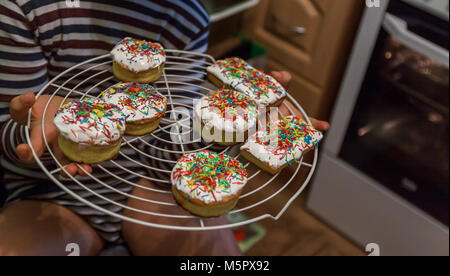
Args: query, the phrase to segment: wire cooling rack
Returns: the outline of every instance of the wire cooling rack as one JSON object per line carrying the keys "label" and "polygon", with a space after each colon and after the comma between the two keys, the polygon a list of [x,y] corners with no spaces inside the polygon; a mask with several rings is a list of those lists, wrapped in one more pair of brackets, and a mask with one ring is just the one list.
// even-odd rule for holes
{"label": "wire cooling rack", "polygon": [[[214,58],[208,55],[185,51],[167,50],[167,62],[161,79],[153,85],[168,99],[168,110],[159,127],[151,134],[139,137],[124,137],[121,150],[117,159],[92,166],[94,171],[91,175],[79,165],[76,165],[86,173],[88,177],[72,176],[67,180],[59,175],[65,171],[64,165],[56,157],[45,136],[46,157],[38,157],[30,141],[31,112],[29,113],[28,126],[25,131],[25,135],[38,165],[49,178],[64,191],[80,202],[103,213],[122,220],[146,226],[170,230],[180,230],[189,231],[216,230],[237,227],[265,219],[278,220],[298,196],[304,191],[314,172],[318,156],[318,148],[305,156],[295,165],[274,176],[270,176],[239,156],[239,146],[223,147],[201,141],[186,141],[182,136],[192,134],[192,110],[193,98],[198,98],[214,88],[206,79],[206,67],[214,63]],[[197,217],[185,211],[176,203],[171,195],[171,187],[170,176],[178,158],[185,153],[208,150],[227,153],[238,158],[249,171],[249,181],[240,197],[237,207],[227,215],[246,214],[246,219],[231,223],[223,219],[209,219]],[[44,87],[36,96],[51,95],[44,109],[43,118],[47,112],[51,100],[58,95],[67,98],[99,97],[101,91],[119,82],[112,73],[112,60],[110,55],[103,55],[81,63],[61,73]],[[288,94],[288,99],[309,121],[308,116],[292,96]],[[142,180],[150,181],[154,184],[143,184]],[[288,111],[293,115],[293,110],[286,104]],[[43,119],[42,128],[45,132],[46,127]],[[274,199],[278,207],[274,209]]]}

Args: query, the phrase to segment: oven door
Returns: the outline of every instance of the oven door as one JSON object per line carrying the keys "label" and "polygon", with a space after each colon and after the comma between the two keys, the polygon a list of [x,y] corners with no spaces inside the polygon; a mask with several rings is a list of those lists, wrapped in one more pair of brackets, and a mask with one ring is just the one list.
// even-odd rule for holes
{"label": "oven door", "polygon": [[383,29],[380,35],[349,126],[339,157],[448,226],[449,220],[449,88],[448,23],[428,15],[415,16],[419,11],[398,1],[393,1],[383,22]]}

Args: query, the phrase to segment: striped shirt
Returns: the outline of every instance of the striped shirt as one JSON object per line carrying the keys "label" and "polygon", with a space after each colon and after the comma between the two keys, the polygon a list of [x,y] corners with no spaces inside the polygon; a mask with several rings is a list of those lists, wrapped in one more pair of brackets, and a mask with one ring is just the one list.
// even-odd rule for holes
{"label": "striped shirt", "polygon": [[[1,0],[0,5],[0,97],[1,151],[0,164],[4,171],[3,181],[7,191],[7,203],[22,198],[30,198],[45,199],[63,205],[84,217],[106,240],[114,242],[120,241],[120,221],[96,211],[74,200],[49,181],[45,175],[34,165],[21,164],[15,153],[16,146],[24,142],[24,128],[9,120],[9,101],[13,97],[29,91],[38,92],[48,81],[67,69],[79,63],[95,57],[109,53],[116,43],[125,37],[131,37],[160,43],[166,48],[202,52],[206,51],[209,31],[209,17],[200,2],[195,0],[80,0],[77,8],[76,1],[56,0]],[[122,178],[134,182],[139,176],[155,172],[147,172],[133,160],[119,157],[117,163],[129,170],[118,170],[117,174]],[[104,171],[94,171],[96,177],[125,194],[131,192],[132,185],[125,185],[120,179],[113,179]],[[102,186],[91,186],[96,192],[117,202],[126,202],[126,197],[116,198],[118,194]],[[120,208],[113,204],[93,198],[96,204],[115,212],[120,212]],[[48,165],[52,162],[48,155],[40,159]],[[87,198],[92,195],[85,191],[79,191],[80,196]],[[67,180],[67,185],[73,190],[81,189],[73,185]],[[84,183],[89,183],[90,179],[78,177]],[[124,153],[129,150],[131,155],[134,151],[129,148],[123,148]],[[112,166],[110,170],[115,170],[118,166]],[[73,73],[81,72],[82,67]],[[98,81],[93,77],[92,82]],[[151,151],[156,149],[145,149]]]}

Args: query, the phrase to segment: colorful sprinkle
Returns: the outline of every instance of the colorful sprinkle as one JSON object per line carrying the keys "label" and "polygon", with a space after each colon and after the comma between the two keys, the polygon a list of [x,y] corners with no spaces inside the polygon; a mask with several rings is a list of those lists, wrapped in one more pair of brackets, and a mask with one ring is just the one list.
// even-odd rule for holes
{"label": "colorful sprinkle", "polygon": [[160,118],[164,116],[167,104],[167,99],[163,96],[151,85],[130,82],[128,83],[124,83],[118,84],[102,92],[102,97],[105,101],[119,106],[123,111],[125,113],[127,122],[132,122],[145,119],[156,118]]}
{"label": "colorful sprinkle", "polygon": [[291,164],[290,159],[298,163],[297,153],[315,149],[322,137],[322,134],[311,125],[299,118],[294,116],[288,116],[275,123],[271,130],[270,121],[267,125],[266,130],[258,131],[254,136],[250,137],[248,142],[241,148],[245,150],[251,151],[250,144],[255,143],[264,146],[265,152],[279,157],[280,160],[285,160],[286,163]]}
{"label": "colorful sprinkle", "polygon": [[225,154],[220,154],[209,151],[203,151],[195,153],[187,154],[179,159],[173,174],[174,183],[177,183],[177,187],[186,192],[190,197],[200,199],[206,202],[216,202],[226,196],[230,196],[235,189],[231,189],[233,185],[238,185],[240,190],[247,181],[248,175],[244,167],[237,159]]}
{"label": "colorful sprinkle", "polygon": [[[256,101],[268,104],[266,101],[271,98],[271,94],[275,94],[275,99],[279,99],[286,95],[285,89],[272,77],[266,74],[262,71],[254,68],[242,59],[235,57],[218,61],[212,68],[218,68],[223,76],[225,76],[227,84],[231,84],[232,87],[240,91],[248,94],[256,99]],[[246,87],[243,90],[241,86]]]}
{"label": "colorful sprinkle", "polygon": [[126,38],[121,41],[117,44],[122,46],[124,47],[119,50],[121,51],[129,53],[134,54],[135,57],[145,56],[146,57],[150,60],[153,56],[158,55],[166,56],[165,55],[164,49],[161,44],[157,43],[147,42],[149,41],[140,40],[132,38]]}
{"label": "colorful sprinkle", "polygon": [[155,68],[159,66],[166,61],[166,56],[164,48],[158,43],[154,43],[142,40],[127,37],[118,43],[111,52],[114,57],[114,61],[117,62],[128,69],[135,72],[139,72]]}
{"label": "colorful sprinkle", "polygon": [[[63,105],[57,113],[54,120],[55,125],[60,133],[78,143],[97,144],[106,144],[110,142],[117,141],[121,136],[125,128],[125,116],[116,105],[109,104],[100,99],[86,98],[79,101],[73,101]],[[99,137],[99,133],[104,134]]]}
{"label": "colorful sprinkle", "polygon": [[215,91],[211,91],[205,98],[207,100],[209,105],[204,107],[205,108],[212,112],[218,113],[223,119],[228,120],[235,121],[237,117],[244,118],[245,121],[249,121],[250,116],[253,120],[257,115],[258,104],[250,97],[237,91],[229,89],[219,89]]}

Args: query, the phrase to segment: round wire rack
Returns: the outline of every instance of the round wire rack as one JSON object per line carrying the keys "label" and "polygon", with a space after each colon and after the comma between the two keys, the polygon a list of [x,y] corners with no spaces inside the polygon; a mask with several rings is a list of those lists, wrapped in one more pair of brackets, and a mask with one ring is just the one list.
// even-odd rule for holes
{"label": "round wire rack", "polygon": [[[65,165],[57,157],[45,135],[46,153],[39,158],[31,142],[31,110],[28,119],[28,126],[25,130],[25,136],[37,163],[45,174],[64,191],[73,197],[79,202],[100,212],[118,219],[146,226],[170,230],[194,231],[227,229],[245,225],[265,219],[278,220],[299,195],[304,191],[314,172],[318,157],[318,148],[306,155],[294,165],[273,176],[267,174],[241,157],[239,151],[240,146],[224,147],[210,143],[182,138],[193,134],[192,119],[193,100],[216,88],[206,80],[206,67],[216,62],[213,57],[199,53],[174,50],[167,50],[167,59],[165,68],[161,79],[153,84],[168,99],[168,111],[157,130],[150,134],[139,137],[124,136],[118,158],[99,164],[93,165],[93,172],[89,173],[82,166],[76,164],[87,176],[75,176],[61,177],[61,173],[66,172]],[[174,200],[171,193],[171,172],[177,161],[184,153],[211,150],[218,152],[225,152],[237,158],[243,163],[249,174],[249,180],[235,208],[228,214],[228,218],[239,217],[240,219],[206,218],[197,217],[183,210]],[[119,82],[112,73],[112,60],[110,55],[104,55],[83,62],[63,72],[53,79],[37,94],[37,98],[49,95],[41,118],[45,118],[51,101],[57,96],[67,98],[99,97],[102,91]],[[288,99],[304,116],[310,122],[306,113],[290,94]],[[284,108],[294,115],[294,112],[289,105],[284,104]],[[42,119],[42,129],[45,134],[46,123]]]}

